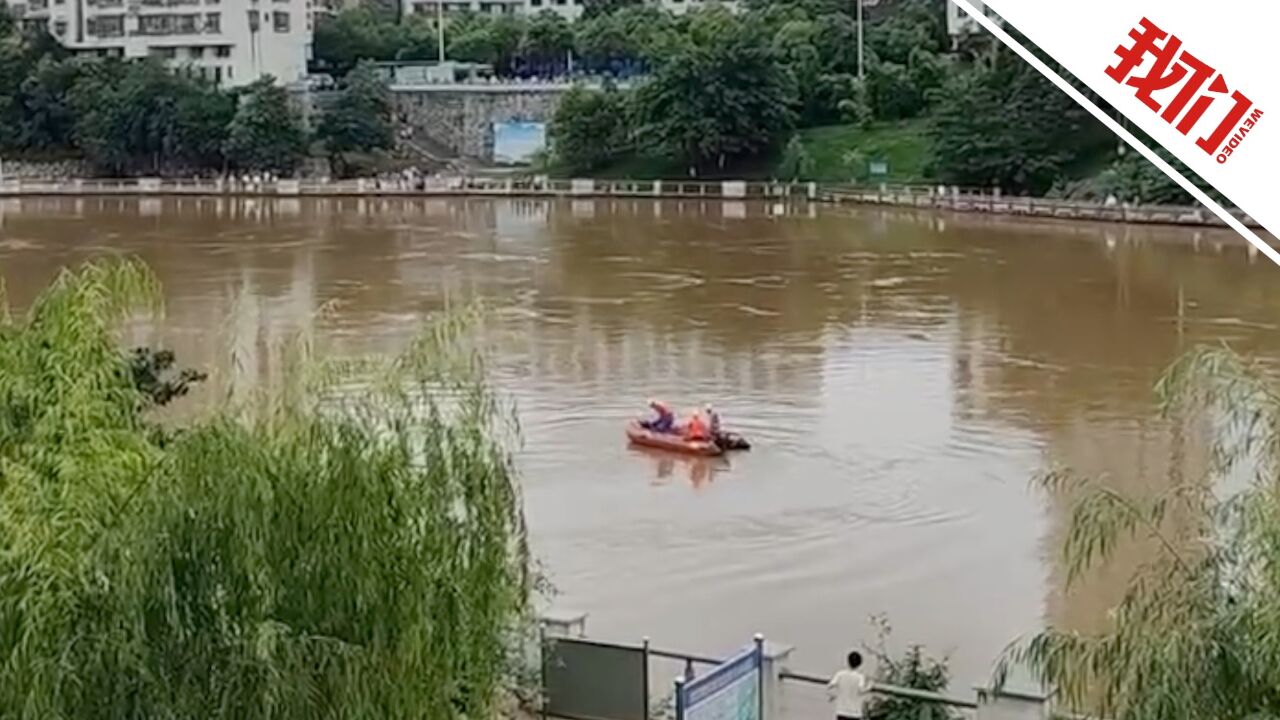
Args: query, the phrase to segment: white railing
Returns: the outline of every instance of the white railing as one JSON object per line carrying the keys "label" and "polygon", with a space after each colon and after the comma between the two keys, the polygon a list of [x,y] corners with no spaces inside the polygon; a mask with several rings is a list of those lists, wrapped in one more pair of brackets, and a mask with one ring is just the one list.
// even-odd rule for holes
{"label": "white railing", "polygon": [[[555,179],[540,177],[461,177],[432,176],[418,179],[290,180],[249,181],[234,179],[84,179],[60,180],[0,179],[0,196],[180,195],[259,196],[477,196],[608,197],[749,200],[794,198],[837,204],[879,205],[1013,216],[1149,224],[1224,226],[1220,218],[1200,207],[1143,205],[1007,196],[995,191],[915,185],[881,185],[873,187],[803,183],[744,181]],[[1233,215],[1252,228],[1260,226],[1242,211],[1234,210]]]}

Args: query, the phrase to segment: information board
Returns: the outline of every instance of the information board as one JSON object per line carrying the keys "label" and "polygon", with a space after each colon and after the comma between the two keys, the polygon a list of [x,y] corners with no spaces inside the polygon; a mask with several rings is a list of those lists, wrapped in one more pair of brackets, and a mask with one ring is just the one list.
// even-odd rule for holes
{"label": "information board", "polygon": [[546,127],[545,123],[529,122],[506,122],[493,124],[493,155],[495,162],[506,164],[526,164],[532,161],[537,153],[546,147]]}
{"label": "information board", "polygon": [[757,645],[720,665],[706,675],[682,684],[677,688],[677,720],[761,720],[762,708],[761,688],[762,676],[762,648]]}

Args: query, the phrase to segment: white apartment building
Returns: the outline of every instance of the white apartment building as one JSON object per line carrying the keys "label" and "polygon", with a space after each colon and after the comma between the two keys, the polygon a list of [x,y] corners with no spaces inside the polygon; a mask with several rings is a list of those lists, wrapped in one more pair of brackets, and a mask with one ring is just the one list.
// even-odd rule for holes
{"label": "white apartment building", "polygon": [[175,67],[185,67],[225,87],[243,86],[269,74],[285,84],[305,78],[311,48],[312,28],[312,0],[26,0],[21,4],[11,4],[11,10],[24,24],[43,27],[67,48],[79,52],[135,58],[151,56],[162,58]]}
{"label": "white apartment building", "polygon": [[[434,17],[442,8],[445,15],[465,11],[496,15],[507,14],[518,14],[533,15],[545,10],[551,10],[571,21],[578,19],[584,12],[583,0],[403,0],[406,14],[424,14]],[[736,10],[738,6],[737,0],[649,0],[676,14],[681,14],[690,10],[715,4]]]}

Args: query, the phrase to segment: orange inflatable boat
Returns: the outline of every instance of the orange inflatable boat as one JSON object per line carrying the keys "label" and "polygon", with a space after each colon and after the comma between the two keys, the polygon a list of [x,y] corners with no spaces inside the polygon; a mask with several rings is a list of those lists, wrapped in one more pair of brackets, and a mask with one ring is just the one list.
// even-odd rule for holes
{"label": "orange inflatable boat", "polygon": [[720,445],[712,441],[688,441],[678,434],[653,432],[644,428],[637,422],[633,421],[628,424],[626,430],[627,436],[633,444],[676,452],[702,456],[720,456],[724,451]]}

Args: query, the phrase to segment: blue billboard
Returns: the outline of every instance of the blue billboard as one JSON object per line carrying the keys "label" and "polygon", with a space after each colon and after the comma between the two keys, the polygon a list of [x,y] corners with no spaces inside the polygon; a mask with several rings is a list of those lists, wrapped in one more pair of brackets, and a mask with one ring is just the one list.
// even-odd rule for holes
{"label": "blue billboard", "polygon": [[676,690],[677,720],[762,720],[763,651],[761,642],[757,641],[754,646],[715,668],[707,674],[687,682],[678,683]]}
{"label": "blue billboard", "polygon": [[529,164],[536,154],[546,147],[546,124],[537,122],[504,122],[493,124],[493,157],[495,162],[503,164]]}

